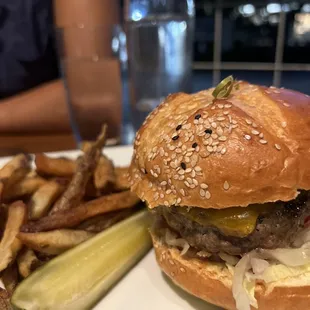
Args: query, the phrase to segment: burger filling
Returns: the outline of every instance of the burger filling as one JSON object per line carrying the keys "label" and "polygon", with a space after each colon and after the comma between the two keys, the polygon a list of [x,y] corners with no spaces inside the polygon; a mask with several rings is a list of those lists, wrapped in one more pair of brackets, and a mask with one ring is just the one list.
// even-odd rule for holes
{"label": "burger filling", "polygon": [[291,247],[298,233],[304,229],[305,222],[310,214],[310,203],[308,203],[308,192],[303,191],[295,200],[287,202],[280,202],[257,205],[251,205],[245,208],[241,207],[229,208],[220,210],[210,209],[203,209],[196,207],[189,208],[172,206],[168,208],[163,206],[156,207],[153,211],[161,228],[165,227],[170,229],[188,242],[190,246],[198,251],[206,252],[211,254],[224,253],[231,255],[241,255],[257,248],[270,249]]}
{"label": "burger filling", "polygon": [[205,210],[197,207],[181,207],[173,206],[169,207],[159,206],[152,211],[155,216],[153,231],[161,240],[169,246],[176,247],[181,250],[181,255],[192,256],[202,259],[224,261],[233,277],[232,286],[232,291],[237,310],[250,310],[250,305],[258,309],[258,305],[255,295],[255,285],[257,281],[268,283],[278,281],[282,282],[288,278],[301,275],[310,271],[310,191],[302,191],[295,200],[287,202],[278,202],[259,205],[251,205],[245,208],[238,207],[219,210],[209,209]]}
{"label": "burger filling", "polygon": [[241,207],[229,208],[220,210],[210,209],[202,209],[197,207],[187,208],[174,206],[170,207],[160,206],[154,209],[155,215],[160,218],[162,224],[176,233],[188,242],[190,246],[198,251],[203,251],[211,254],[224,253],[231,255],[241,255],[257,248],[270,249],[291,247],[297,234],[304,228],[305,221],[310,214],[310,204],[307,203],[308,199],[308,192],[302,192],[296,199],[288,202],[280,202],[257,205],[251,205],[245,208]]}

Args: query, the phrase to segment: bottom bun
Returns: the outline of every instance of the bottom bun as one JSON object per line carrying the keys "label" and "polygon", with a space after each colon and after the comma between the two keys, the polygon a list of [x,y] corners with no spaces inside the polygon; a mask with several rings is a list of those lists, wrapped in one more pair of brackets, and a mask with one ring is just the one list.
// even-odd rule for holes
{"label": "bottom bun", "polygon": [[[230,310],[236,310],[235,300],[234,300],[231,289],[232,285],[232,276],[225,264],[210,262],[192,258],[186,259],[181,256],[179,249],[168,247],[152,234],[152,237],[157,261],[162,270],[170,277],[175,284],[191,294],[217,306]],[[289,279],[272,284],[256,284],[255,291],[255,297],[257,300],[259,310],[301,310],[310,309],[310,274],[306,273],[302,277]],[[293,286],[289,286],[290,280]]]}

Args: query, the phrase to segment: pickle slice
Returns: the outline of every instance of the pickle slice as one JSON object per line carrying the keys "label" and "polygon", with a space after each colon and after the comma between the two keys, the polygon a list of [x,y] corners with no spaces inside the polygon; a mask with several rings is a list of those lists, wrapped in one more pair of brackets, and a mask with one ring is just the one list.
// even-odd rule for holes
{"label": "pickle slice", "polygon": [[124,220],[74,248],[55,258],[27,278],[18,286],[13,295],[11,301],[15,309],[37,310],[58,309],[89,309],[136,263],[146,254],[151,247],[151,240],[148,232],[149,222],[149,216],[146,210],[142,210],[129,218]]}

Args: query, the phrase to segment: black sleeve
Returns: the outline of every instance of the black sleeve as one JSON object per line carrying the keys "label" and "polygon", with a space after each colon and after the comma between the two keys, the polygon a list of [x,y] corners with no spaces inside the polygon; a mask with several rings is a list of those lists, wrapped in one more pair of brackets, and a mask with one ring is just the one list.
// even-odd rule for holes
{"label": "black sleeve", "polygon": [[0,0],[0,98],[12,95],[24,90],[31,88],[39,84],[58,77],[58,68],[54,40],[52,0]]}

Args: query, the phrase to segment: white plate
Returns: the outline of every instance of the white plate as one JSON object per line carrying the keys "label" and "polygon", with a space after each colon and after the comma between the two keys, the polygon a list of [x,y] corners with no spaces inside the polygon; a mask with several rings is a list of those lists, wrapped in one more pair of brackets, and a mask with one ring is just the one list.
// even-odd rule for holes
{"label": "white plate", "polygon": [[[159,310],[219,310],[220,308],[208,304],[197,298],[190,295],[174,285],[160,270],[156,263],[154,252],[150,251],[110,292],[95,306],[94,310]],[[113,147],[105,149],[105,153],[113,160],[116,165],[124,166],[129,164],[132,156],[132,147]],[[51,156],[56,156],[76,157],[79,153],[76,151],[71,151],[67,152],[50,153]],[[1,166],[10,158],[0,158],[0,166]]]}

